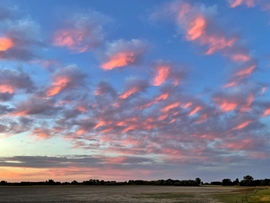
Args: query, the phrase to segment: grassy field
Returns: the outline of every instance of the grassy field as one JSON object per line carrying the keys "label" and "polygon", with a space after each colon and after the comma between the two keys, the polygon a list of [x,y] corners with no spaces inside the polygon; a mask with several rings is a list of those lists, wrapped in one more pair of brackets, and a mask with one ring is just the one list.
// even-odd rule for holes
{"label": "grassy field", "polygon": [[189,187],[165,186],[23,186],[25,187],[17,186],[18,187],[10,186],[0,186],[0,202],[8,203],[9,202],[17,203],[36,202],[50,203],[54,202],[65,202],[69,203],[73,202],[88,203],[92,202],[99,203],[119,202],[120,203],[139,203],[143,202],[150,203],[263,203],[270,203],[270,187],[233,187],[211,186]]}

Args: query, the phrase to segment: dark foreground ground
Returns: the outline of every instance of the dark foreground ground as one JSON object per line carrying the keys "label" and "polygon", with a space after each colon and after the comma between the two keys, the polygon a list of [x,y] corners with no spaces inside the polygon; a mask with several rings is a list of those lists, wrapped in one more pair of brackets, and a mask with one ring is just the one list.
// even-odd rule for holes
{"label": "dark foreground ground", "polygon": [[196,203],[220,203],[215,196],[217,194],[227,194],[236,188],[230,187],[224,187],[218,186],[208,187],[204,186],[198,187],[187,187],[165,186],[0,186],[0,202],[6,202],[4,203],[12,202],[16,203],[37,202],[49,203],[56,202],[64,202],[71,203],[69,202],[94,203],[107,203],[111,202],[128,203],[137,203],[141,202],[164,203],[166,202],[171,203],[175,202]]}

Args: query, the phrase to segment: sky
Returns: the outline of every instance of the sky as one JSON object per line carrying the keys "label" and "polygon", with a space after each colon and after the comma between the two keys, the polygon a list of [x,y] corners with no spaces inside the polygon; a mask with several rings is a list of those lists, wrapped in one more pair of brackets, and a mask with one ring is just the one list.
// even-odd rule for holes
{"label": "sky", "polygon": [[8,181],[42,181],[50,179],[57,181],[64,181],[96,179],[123,181],[135,179],[153,180],[162,179],[194,179],[199,176],[204,182],[219,180],[225,178],[240,179],[245,175],[251,175],[256,179],[269,178],[270,164],[270,46],[270,2],[266,0],[140,0],[117,0],[113,1],[97,0],[12,0],[0,2],[0,179]]}

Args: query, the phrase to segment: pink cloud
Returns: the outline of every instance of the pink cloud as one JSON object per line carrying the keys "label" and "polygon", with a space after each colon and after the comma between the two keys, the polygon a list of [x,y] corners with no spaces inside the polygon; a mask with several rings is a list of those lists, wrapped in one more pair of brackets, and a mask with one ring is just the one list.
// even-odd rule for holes
{"label": "pink cloud", "polygon": [[250,66],[245,69],[241,70],[234,74],[236,75],[234,76],[243,77],[251,75],[256,68],[258,66],[254,65],[252,65]]}
{"label": "pink cloud", "polygon": [[140,91],[141,90],[137,87],[132,87],[132,88],[127,90],[120,95],[119,98],[121,99],[125,99],[136,93]]}
{"label": "pink cloud", "polygon": [[37,128],[33,130],[33,134],[32,136],[36,137],[37,140],[41,140],[48,139],[52,137],[51,133],[47,130],[42,128]]}
{"label": "pink cloud", "polygon": [[119,95],[119,98],[123,100],[123,99],[127,99],[128,98],[136,93],[143,91],[148,87],[148,83],[145,81],[140,79],[134,78],[132,78],[128,81],[127,86],[127,87],[125,91]]}
{"label": "pink cloud", "polygon": [[233,130],[240,130],[246,127],[251,123],[253,122],[251,121],[245,121],[241,123],[232,129]]}
{"label": "pink cloud", "polygon": [[231,81],[227,83],[223,86],[225,88],[234,87],[238,85],[240,83],[237,81]]}
{"label": "pink cloud", "polygon": [[225,112],[232,111],[236,109],[238,105],[237,101],[224,99],[220,98],[215,98],[214,100],[219,106],[221,110]]}
{"label": "pink cloud", "polygon": [[188,40],[192,41],[197,39],[202,36],[205,32],[206,24],[206,19],[204,17],[200,16],[199,16],[194,19],[196,20],[191,21],[189,24],[187,32],[187,36],[186,36]]}
{"label": "pink cloud", "polygon": [[87,51],[89,47],[89,45],[84,42],[84,40],[89,34],[87,30],[71,30],[65,29],[67,30],[59,30],[54,34],[53,43],[56,46],[60,46],[65,47],[71,50],[75,51],[79,53]]}
{"label": "pink cloud", "polygon": [[48,87],[46,91],[46,95],[49,97],[54,96],[58,94],[67,89],[71,88],[71,89],[79,86],[82,85],[85,77],[84,73],[82,73],[80,69],[75,65],[71,65],[59,69],[55,72],[52,75],[52,84]]}
{"label": "pink cloud", "polygon": [[0,93],[4,93],[13,94],[15,90],[13,86],[6,84],[0,84]]}
{"label": "pink cloud", "polygon": [[69,82],[71,82],[70,79],[70,78],[64,76],[60,76],[55,78],[54,79],[52,86],[47,90],[47,96],[53,96],[60,93],[60,92],[66,88]]}
{"label": "pink cloud", "polygon": [[104,38],[104,30],[103,26],[109,21],[107,17],[97,12],[89,11],[88,13],[82,13],[72,14],[65,18],[65,22],[61,22],[61,26],[53,35],[53,45],[66,48],[77,53],[81,53],[97,47],[103,42]]}
{"label": "pink cloud", "polygon": [[246,62],[250,60],[251,58],[248,54],[242,53],[234,53],[236,54],[232,54],[230,58],[231,58],[232,61],[239,62]]}
{"label": "pink cloud", "polygon": [[255,92],[242,92],[241,94],[233,92],[231,92],[226,94],[222,93],[216,94],[214,95],[213,100],[219,107],[223,112],[227,112],[231,111],[238,110],[241,112],[246,112],[252,110],[251,106],[255,99]]}
{"label": "pink cloud", "polygon": [[161,112],[166,112],[170,111],[170,110],[180,106],[182,104],[179,102],[175,102],[173,103],[172,103],[166,106],[161,109]]}
{"label": "pink cloud", "polygon": [[169,96],[171,94],[167,93],[163,93],[161,94],[153,99],[153,100],[137,107],[134,109],[139,109],[141,110],[149,107],[161,101],[166,100]]}
{"label": "pink cloud", "polygon": [[105,70],[111,70],[117,68],[121,68],[136,63],[145,51],[147,46],[148,46],[146,42],[137,39],[133,39],[129,41],[123,40],[119,40],[108,44],[107,47],[106,56],[104,61],[101,65],[101,68]]}
{"label": "pink cloud", "polygon": [[0,37],[0,51],[6,51],[14,46],[14,44],[12,40],[10,38],[6,37]]}
{"label": "pink cloud", "polygon": [[202,45],[208,45],[208,50],[204,53],[209,55],[219,51],[222,51],[229,47],[233,47],[236,41],[236,38],[228,37],[226,32],[213,32],[212,27],[216,26],[212,19],[208,16],[211,16],[212,8],[207,8],[203,9],[199,6],[186,3],[175,3],[173,8],[171,8],[174,13],[176,13],[176,17],[178,26],[185,31],[186,39],[190,41],[195,41]]}
{"label": "pink cloud", "polygon": [[187,115],[191,116],[195,114],[203,108],[201,106],[197,106]]}
{"label": "pink cloud", "polygon": [[230,142],[226,142],[221,145],[222,148],[224,148],[237,151],[242,150],[249,150],[253,148],[257,145],[257,142],[254,140],[250,138],[248,138],[244,139]]}
{"label": "pink cloud", "polygon": [[270,115],[270,108],[268,108],[264,111],[263,116],[267,116]]}
{"label": "pink cloud", "polygon": [[10,99],[19,91],[16,90],[22,90],[25,92],[31,92],[33,89],[33,83],[29,75],[19,70],[13,69],[1,68],[0,71],[0,100],[5,101],[6,101]]}
{"label": "pink cloud", "polygon": [[108,58],[107,62],[103,63],[101,66],[102,69],[107,70],[111,70],[115,68],[118,68],[126,66],[135,62],[136,58],[135,53],[129,52],[122,52],[111,56]]}
{"label": "pink cloud", "polygon": [[156,68],[157,72],[157,73],[154,79],[153,84],[155,86],[159,86],[166,81],[166,80],[169,76],[170,72],[170,67],[168,66],[160,66]]}
{"label": "pink cloud", "polygon": [[249,7],[254,7],[255,5],[255,1],[257,0],[229,0],[230,6],[230,7],[234,8],[241,5],[245,5]]}

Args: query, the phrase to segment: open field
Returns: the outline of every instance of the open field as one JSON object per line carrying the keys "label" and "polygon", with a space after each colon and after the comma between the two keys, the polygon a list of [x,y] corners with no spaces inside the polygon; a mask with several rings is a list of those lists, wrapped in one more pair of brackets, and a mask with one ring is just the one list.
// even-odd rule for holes
{"label": "open field", "polygon": [[243,203],[249,202],[253,203],[259,202],[270,203],[270,189],[262,188],[230,187],[212,186],[190,187],[164,186],[2,186],[0,189],[0,202],[12,202],[16,203],[35,202],[77,202],[86,203],[91,202],[102,203],[117,202],[137,203],[141,202],[152,203],[197,203]]}

